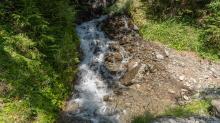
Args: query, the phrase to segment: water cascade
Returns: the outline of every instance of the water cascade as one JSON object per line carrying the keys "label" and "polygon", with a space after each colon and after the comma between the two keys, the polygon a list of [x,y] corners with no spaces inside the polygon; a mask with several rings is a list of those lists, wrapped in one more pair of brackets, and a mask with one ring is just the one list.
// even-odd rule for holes
{"label": "water cascade", "polygon": [[119,46],[118,42],[113,41],[105,37],[104,33],[101,30],[101,21],[107,18],[109,16],[105,15],[97,19],[91,20],[93,21],[86,22],[76,27],[77,34],[81,42],[81,46],[80,47],[84,54],[84,60],[80,63],[79,68],[78,79],[72,99],[68,103],[69,106],[73,103],[77,104],[77,108],[67,115],[80,118],[84,121],[89,121],[94,123],[107,122],[118,122],[120,116],[116,112],[115,108],[107,105],[107,101],[106,103],[103,99],[104,95],[109,95],[109,99],[112,99],[111,95],[113,94],[113,90],[107,87],[114,82],[119,80],[119,79],[124,73],[119,71],[114,75],[110,74],[104,66],[105,59],[105,55],[110,52],[112,52],[112,47],[111,49],[112,44],[116,44],[121,48],[120,53],[123,58],[120,65],[121,70],[126,62],[127,64],[128,60],[124,56],[126,53],[123,48]]}

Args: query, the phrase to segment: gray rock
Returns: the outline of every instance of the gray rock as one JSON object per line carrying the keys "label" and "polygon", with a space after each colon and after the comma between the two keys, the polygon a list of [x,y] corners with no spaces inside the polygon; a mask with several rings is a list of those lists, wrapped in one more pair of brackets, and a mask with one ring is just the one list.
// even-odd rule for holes
{"label": "gray rock", "polygon": [[134,68],[133,69],[129,71],[120,78],[120,81],[122,85],[126,85],[127,86],[137,83],[141,82],[142,78],[143,79],[145,71],[146,66],[145,64],[141,64],[140,66],[140,64]]}
{"label": "gray rock", "polygon": [[134,24],[133,30],[138,31],[139,30],[138,26]]}
{"label": "gray rock", "polygon": [[189,117],[190,120],[195,121],[195,118],[193,117]]}
{"label": "gray rock", "polygon": [[182,92],[187,92],[189,90],[185,89],[181,89]]}
{"label": "gray rock", "polygon": [[183,95],[184,99],[188,101],[190,98],[185,95],[184,96]]}
{"label": "gray rock", "polygon": [[175,123],[177,122],[173,119],[169,119],[169,122],[171,123]]}
{"label": "gray rock", "polygon": [[155,66],[148,64],[148,65],[147,69],[151,72],[149,73],[154,73],[156,68]]}
{"label": "gray rock", "polygon": [[185,104],[184,101],[178,101],[179,105],[184,105]]}
{"label": "gray rock", "polygon": [[207,79],[210,77],[208,75],[204,75],[204,78]]}
{"label": "gray rock", "polygon": [[185,76],[183,75],[184,76],[180,76],[179,78],[182,82],[184,80]]}
{"label": "gray rock", "polygon": [[168,92],[174,94],[176,92],[172,90],[173,89],[168,89]]}
{"label": "gray rock", "polygon": [[162,59],[160,60],[164,59],[164,56],[159,54],[157,55],[156,56],[157,59]]}
{"label": "gray rock", "polygon": [[219,119],[215,117],[213,117],[209,118],[215,121],[219,121]]}
{"label": "gray rock", "polygon": [[164,51],[166,55],[167,58],[169,56],[169,52],[165,49]]}
{"label": "gray rock", "polygon": [[130,103],[125,103],[125,106],[130,107],[133,105]]}
{"label": "gray rock", "polygon": [[192,96],[194,99],[199,99],[200,97],[200,93],[197,93]]}
{"label": "gray rock", "polygon": [[220,118],[220,99],[216,100],[212,100],[211,104],[212,106],[213,115],[219,118]]}

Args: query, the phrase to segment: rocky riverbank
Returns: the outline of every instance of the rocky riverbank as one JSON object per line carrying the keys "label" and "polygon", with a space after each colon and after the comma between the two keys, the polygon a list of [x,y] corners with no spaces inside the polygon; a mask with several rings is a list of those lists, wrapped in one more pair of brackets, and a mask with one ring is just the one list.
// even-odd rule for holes
{"label": "rocky riverbank", "polygon": [[[112,45],[113,53],[106,55],[106,59],[105,66],[111,73],[115,73],[115,71],[121,71],[117,64],[121,59],[119,46],[123,47],[127,53],[125,56],[129,61],[122,70],[127,72],[121,77],[119,82],[115,82],[113,100],[110,100],[108,103],[121,111],[122,121],[120,122],[127,122],[131,121],[133,117],[145,113],[147,109],[151,114],[160,115],[168,108],[191,103],[195,99],[207,99],[216,98],[219,94],[218,86],[219,88],[219,63],[213,63],[205,59],[199,58],[195,53],[189,52],[178,52],[165,46],[156,44],[156,43],[144,40],[138,33],[138,29],[131,19],[121,15],[120,16],[110,15],[110,18],[104,21],[102,28],[105,32],[105,34],[108,38],[118,42],[118,44]],[[203,91],[203,95],[199,94]]]}
{"label": "rocky riverbank", "polygon": [[[123,123],[131,122],[135,116],[142,115],[147,111],[155,116],[162,115],[167,110],[179,106],[183,106],[197,100],[217,98],[220,94],[219,85],[219,77],[220,73],[219,68],[220,64],[209,61],[208,60],[199,58],[195,53],[187,52],[178,52],[163,45],[159,45],[155,43],[143,39],[138,33],[138,27],[134,24],[132,20],[124,15],[118,15],[110,14],[109,17],[101,22],[97,22],[96,28],[101,25],[101,30],[104,31],[106,37],[111,40],[108,44],[109,51],[104,56],[104,62],[101,70],[100,76],[110,90],[113,90],[113,93],[103,96],[103,100],[107,103],[108,107],[104,113],[110,116],[119,115],[120,117],[120,122]],[[155,123],[164,121],[173,123],[178,122],[190,122],[194,119],[195,123],[200,122],[218,121],[213,117],[209,116],[207,119],[205,114],[198,117],[182,118],[178,118],[173,116],[163,117],[151,122]],[[67,114],[72,112],[79,107],[76,103],[71,103],[64,110]],[[66,115],[64,115],[63,119],[69,119],[63,121],[85,122],[82,119]],[[98,54],[103,47],[97,46],[93,53]],[[119,78],[114,80],[113,82],[107,82],[108,79]],[[96,66],[97,62],[93,61],[92,66]],[[111,74],[110,76],[105,74],[106,71]],[[102,123],[109,122],[104,120],[103,119]],[[214,111],[218,113],[218,108]],[[83,61],[83,57],[79,58]],[[83,56],[82,52],[80,56]],[[92,122],[89,119],[88,122]]]}

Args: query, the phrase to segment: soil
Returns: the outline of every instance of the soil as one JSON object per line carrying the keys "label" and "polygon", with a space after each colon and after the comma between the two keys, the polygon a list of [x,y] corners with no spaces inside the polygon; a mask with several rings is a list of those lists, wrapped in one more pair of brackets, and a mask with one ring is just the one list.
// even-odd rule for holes
{"label": "soil", "polygon": [[[132,28],[125,29],[124,26],[125,23],[121,17],[116,15],[104,21],[104,23],[102,26],[105,33],[109,38],[119,42],[120,46],[124,47],[124,49],[128,52],[129,56],[134,56],[129,60],[135,59],[139,59],[140,63],[149,66],[154,66],[154,72],[145,72],[141,80],[137,83],[131,84],[130,86],[126,86],[122,85],[116,88],[114,88],[116,93],[113,96],[113,100],[109,101],[109,105],[113,106],[121,110],[121,122],[123,123],[131,121],[133,117],[143,114],[147,111],[152,114],[157,115],[162,115],[167,108],[178,106],[181,101],[184,103],[191,102],[186,98],[184,96],[191,98],[191,94],[195,92],[200,92],[205,91],[209,88],[217,88],[220,83],[219,78],[220,73],[219,68],[220,63],[214,63],[206,59],[201,58],[193,52],[181,52],[171,49],[166,46],[157,44],[153,42],[145,40],[134,31],[130,29]],[[164,58],[159,58],[158,55],[162,56]],[[128,22],[132,21],[129,18]],[[186,90],[186,92],[182,91]]]}

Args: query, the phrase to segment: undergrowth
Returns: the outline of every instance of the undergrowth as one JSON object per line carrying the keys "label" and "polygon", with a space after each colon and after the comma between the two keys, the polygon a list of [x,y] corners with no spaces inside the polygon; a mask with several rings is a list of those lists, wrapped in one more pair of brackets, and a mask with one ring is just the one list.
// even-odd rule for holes
{"label": "undergrowth", "polygon": [[38,122],[47,123],[56,121],[57,116],[59,109],[64,105],[66,98],[70,95],[73,88],[73,83],[77,69],[76,63],[78,62],[77,51],[80,43],[73,26],[74,16],[76,12],[74,9],[76,7],[68,0],[63,1],[55,0],[54,1],[48,0],[23,0],[19,1],[8,1],[0,2],[0,61],[0,121],[4,123],[19,122]]}
{"label": "undergrowth", "polygon": [[179,107],[181,106],[173,108],[169,107],[169,109],[165,111],[162,115],[156,116],[147,111],[144,115],[135,116],[133,119],[132,123],[149,123],[151,121],[156,120],[154,119],[159,118],[163,116],[168,116],[172,115],[178,117],[187,118],[194,114],[202,115],[203,114],[208,114],[210,113],[211,101],[212,100],[200,100],[193,102],[190,104],[185,105],[184,107]]}
{"label": "undergrowth", "polygon": [[199,54],[200,56],[214,60],[220,60],[220,23],[219,19],[220,15],[220,2],[217,0],[194,0],[190,1],[178,0],[154,0],[150,1],[128,0],[118,0],[115,5],[109,8],[105,8],[106,12],[110,12],[112,11],[118,13],[126,12],[126,13],[131,15],[134,21],[140,28],[139,33],[146,39],[150,41],[155,41],[167,45],[172,48],[182,51],[193,51]]}

